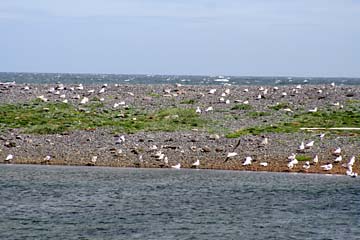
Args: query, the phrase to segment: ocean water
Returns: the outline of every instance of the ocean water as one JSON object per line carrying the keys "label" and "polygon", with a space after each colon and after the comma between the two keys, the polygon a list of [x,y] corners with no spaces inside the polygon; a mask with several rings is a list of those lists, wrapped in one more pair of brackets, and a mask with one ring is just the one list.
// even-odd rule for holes
{"label": "ocean water", "polygon": [[136,169],[85,167],[10,165],[0,165],[0,239],[181,239],[360,239],[360,178],[352,178],[341,176],[251,172],[196,170]]}
{"label": "ocean water", "polygon": [[82,74],[60,73],[12,73],[0,72],[0,82],[32,83],[55,83],[60,82],[65,84],[74,83],[83,83],[87,84],[102,83],[135,84],[177,84],[175,83],[194,85],[219,85],[223,84],[242,85],[278,85],[301,84],[329,84],[333,82],[339,85],[360,85],[360,78],[327,78],[287,77],[255,77],[249,76],[245,77],[237,76],[193,76],[171,75],[142,75],[120,74]]}

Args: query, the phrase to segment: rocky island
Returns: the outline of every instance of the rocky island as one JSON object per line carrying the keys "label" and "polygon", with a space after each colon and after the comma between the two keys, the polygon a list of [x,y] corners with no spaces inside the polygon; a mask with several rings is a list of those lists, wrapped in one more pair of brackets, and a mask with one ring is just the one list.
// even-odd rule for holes
{"label": "rocky island", "polygon": [[264,171],[281,171],[314,173],[351,174],[359,172],[360,141],[360,87],[330,84],[315,85],[249,86],[220,85],[142,84],[26,84],[4,83],[0,85],[0,163],[99,166],[157,168],[172,167]]}

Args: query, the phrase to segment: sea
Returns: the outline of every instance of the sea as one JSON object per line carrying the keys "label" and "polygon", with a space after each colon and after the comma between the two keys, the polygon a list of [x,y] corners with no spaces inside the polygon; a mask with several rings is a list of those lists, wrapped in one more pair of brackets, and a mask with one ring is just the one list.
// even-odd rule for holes
{"label": "sea", "polygon": [[329,84],[334,83],[338,85],[360,85],[360,78],[347,78],[335,77],[331,78],[319,77],[292,77],[288,76],[278,77],[242,76],[202,76],[180,75],[162,75],[110,74],[85,74],[63,73],[26,73],[0,72],[0,83],[8,82],[23,83],[36,83],[41,84],[52,83],[75,84],[100,84],[104,83],[129,84],[172,84],[195,85],[223,85],[227,84],[236,85],[280,85],[303,84]]}
{"label": "sea", "polygon": [[167,239],[298,239],[360,239],[360,179],[337,175],[300,174],[187,169],[141,169],[98,167],[45,166],[39,165],[2,165],[0,167],[0,239],[152,239],[156,240]]}

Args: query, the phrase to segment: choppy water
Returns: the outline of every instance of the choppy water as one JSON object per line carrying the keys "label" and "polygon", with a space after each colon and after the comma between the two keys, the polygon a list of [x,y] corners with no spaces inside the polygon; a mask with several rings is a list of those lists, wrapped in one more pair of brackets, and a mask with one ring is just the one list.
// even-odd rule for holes
{"label": "choppy water", "polygon": [[195,76],[161,75],[142,75],[120,74],[82,74],[60,73],[12,73],[0,72],[0,82],[10,82],[14,81],[17,83],[54,83],[58,82],[65,83],[84,83],[88,84],[99,83],[151,84],[173,84],[177,83],[195,85],[229,84],[238,85],[277,85],[300,84],[329,84],[333,82],[339,85],[341,84],[348,85],[360,85],[360,78],[317,78],[295,77],[254,77],[224,76]]}
{"label": "choppy water", "polygon": [[13,165],[0,165],[0,239],[360,239],[360,178],[356,179],[340,176],[241,172],[227,171],[163,170],[75,167]]}

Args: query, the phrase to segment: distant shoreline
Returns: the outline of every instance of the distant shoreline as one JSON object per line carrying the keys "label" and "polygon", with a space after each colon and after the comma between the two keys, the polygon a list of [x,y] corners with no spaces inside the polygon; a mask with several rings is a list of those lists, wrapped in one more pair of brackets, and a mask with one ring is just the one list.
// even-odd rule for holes
{"label": "distant shoreline", "polygon": [[[207,169],[338,174],[346,174],[347,163],[353,155],[356,159],[352,169],[355,173],[360,171],[359,157],[360,131],[328,131],[322,130],[306,131],[299,128],[320,127],[359,127],[360,86],[315,85],[255,86],[193,85],[157,84],[148,85],[124,84],[95,84],[79,86],[78,84],[10,84],[0,86],[0,163],[64,165],[83,166],[89,165],[100,166],[147,168],[168,168],[180,163],[182,168],[190,168],[197,159],[201,162],[199,168]],[[292,153],[296,154],[298,162],[290,170],[288,158]],[[336,164],[333,152],[338,146],[342,149],[340,162]],[[314,140],[314,146],[299,151],[300,142],[308,143]],[[320,166],[332,163],[334,167],[328,171],[323,170]],[[246,157],[251,157],[252,161],[250,166],[243,166]],[[320,160],[317,164],[313,163],[313,159],[316,154]],[[325,133],[325,137],[320,140],[320,133]],[[236,153],[234,156],[227,158],[229,153]],[[9,155],[13,155],[13,159],[5,160]],[[309,161],[308,169],[302,167]],[[268,139],[268,143],[263,144],[264,138]],[[266,162],[268,166],[259,166]]]}

